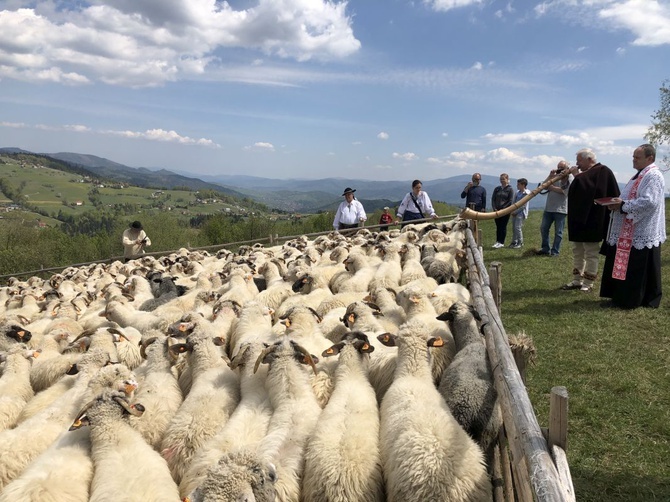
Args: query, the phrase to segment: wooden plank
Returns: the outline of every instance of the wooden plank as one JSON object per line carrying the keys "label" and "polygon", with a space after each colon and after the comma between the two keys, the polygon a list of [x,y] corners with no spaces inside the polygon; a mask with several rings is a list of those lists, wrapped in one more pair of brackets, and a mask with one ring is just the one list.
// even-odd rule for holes
{"label": "wooden plank", "polygon": [[499,315],[501,313],[502,293],[502,262],[492,262],[489,267],[490,285],[491,293]]}
{"label": "wooden plank", "polygon": [[549,429],[548,441],[550,446],[558,446],[565,451],[567,451],[568,411],[568,393],[566,388],[562,386],[556,386],[551,389],[550,402]]}
{"label": "wooden plank", "polygon": [[570,471],[566,453],[563,449],[555,445],[552,448],[552,455],[554,459],[564,491],[565,499],[572,502],[576,502],[576,497]]}
{"label": "wooden plank", "polygon": [[[473,301],[479,302],[483,299],[486,307],[481,311],[479,305],[474,306],[479,310],[485,323],[482,327],[487,341],[487,351],[494,373],[494,383],[497,390],[514,461],[519,459],[518,455],[519,449],[525,462],[526,474],[537,501],[561,501],[565,499],[558,473],[551,457],[547,443],[541,431],[531,403],[518,371],[509,347],[509,342],[492,295],[488,275],[485,267],[477,267],[477,262],[484,262],[479,255],[473,233],[466,229],[468,266],[473,269],[471,277],[478,273],[480,278],[481,293],[473,297]],[[471,287],[476,287],[478,281],[472,281]]]}

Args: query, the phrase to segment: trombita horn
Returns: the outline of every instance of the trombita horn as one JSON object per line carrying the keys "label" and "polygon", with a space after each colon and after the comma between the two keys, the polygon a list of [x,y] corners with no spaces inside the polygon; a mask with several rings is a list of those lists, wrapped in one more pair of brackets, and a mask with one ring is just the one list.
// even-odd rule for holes
{"label": "trombita horn", "polygon": [[573,168],[565,169],[555,176],[541,184],[529,194],[524,197],[510,206],[500,210],[491,212],[480,212],[467,208],[463,209],[458,217],[465,219],[484,220],[494,219],[508,214],[521,207],[551,185],[556,182],[574,173],[574,166]]}

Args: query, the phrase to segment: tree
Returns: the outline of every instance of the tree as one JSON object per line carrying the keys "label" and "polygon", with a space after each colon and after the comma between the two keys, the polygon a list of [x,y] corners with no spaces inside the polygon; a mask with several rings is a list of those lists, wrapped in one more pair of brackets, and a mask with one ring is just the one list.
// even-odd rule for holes
{"label": "tree", "polygon": [[[652,124],[644,138],[657,148],[664,144],[670,144],[670,79],[664,81],[660,89],[660,107],[652,116]],[[663,158],[664,163],[670,169],[670,158],[667,153]]]}

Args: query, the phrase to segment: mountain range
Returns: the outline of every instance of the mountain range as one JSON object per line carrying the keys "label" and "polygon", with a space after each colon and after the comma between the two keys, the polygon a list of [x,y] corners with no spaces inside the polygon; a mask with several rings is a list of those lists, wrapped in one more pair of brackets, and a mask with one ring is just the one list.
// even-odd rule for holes
{"label": "mountain range", "polygon": [[[370,212],[385,206],[396,207],[411,187],[411,181],[378,181],[344,178],[302,179],[277,179],[223,174],[194,177],[185,172],[174,172],[168,170],[130,167],[93,155],[68,152],[48,153],[35,153],[16,148],[0,148],[0,153],[38,155],[56,159],[87,170],[100,178],[122,182],[141,187],[164,188],[187,187],[193,190],[211,189],[238,198],[249,198],[262,203],[269,207],[291,212],[310,213],[331,210],[339,204],[344,188],[349,187],[356,189],[356,196]],[[464,205],[459,195],[471,177],[470,173],[443,179],[423,180],[424,187],[433,201],[438,201],[457,206]],[[497,176],[482,175],[482,184],[490,195],[499,183]],[[538,202],[533,206],[544,207],[544,201]],[[528,188],[536,186],[531,183]]]}

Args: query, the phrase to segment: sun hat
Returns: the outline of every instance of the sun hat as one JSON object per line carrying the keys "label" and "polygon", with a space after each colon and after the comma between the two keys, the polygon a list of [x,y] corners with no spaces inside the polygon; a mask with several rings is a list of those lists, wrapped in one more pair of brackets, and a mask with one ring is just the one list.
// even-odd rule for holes
{"label": "sun hat", "polygon": [[389,210],[389,208],[390,207],[386,206],[382,209],[385,210]]}
{"label": "sun hat", "polygon": [[349,187],[346,187],[342,195],[343,196],[344,196],[349,193],[353,193],[357,190]]}

